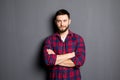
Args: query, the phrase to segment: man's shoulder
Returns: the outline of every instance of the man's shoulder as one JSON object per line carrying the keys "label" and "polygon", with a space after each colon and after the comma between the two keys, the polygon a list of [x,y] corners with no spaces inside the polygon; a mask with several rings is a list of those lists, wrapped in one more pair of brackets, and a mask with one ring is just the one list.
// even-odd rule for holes
{"label": "man's shoulder", "polygon": [[73,37],[80,38],[82,38],[82,36],[76,33],[72,32]]}
{"label": "man's shoulder", "polygon": [[54,38],[56,38],[56,33],[55,33],[51,35],[48,36],[48,38],[47,36],[45,40],[50,40]]}
{"label": "man's shoulder", "polygon": [[80,42],[84,43],[84,40],[82,36],[76,33],[73,33],[73,35],[72,39],[78,42]]}

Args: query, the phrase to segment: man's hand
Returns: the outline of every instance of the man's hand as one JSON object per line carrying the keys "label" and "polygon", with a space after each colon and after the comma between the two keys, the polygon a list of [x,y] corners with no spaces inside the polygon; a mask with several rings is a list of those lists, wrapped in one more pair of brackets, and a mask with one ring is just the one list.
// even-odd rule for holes
{"label": "man's hand", "polygon": [[72,52],[72,54],[71,52],[69,56],[71,57],[75,57],[75,52]]}
{"label": "man's hand", "polygon": [[49,49],[47,49],[48,54],[55,54],[55,52],[53,50]]}

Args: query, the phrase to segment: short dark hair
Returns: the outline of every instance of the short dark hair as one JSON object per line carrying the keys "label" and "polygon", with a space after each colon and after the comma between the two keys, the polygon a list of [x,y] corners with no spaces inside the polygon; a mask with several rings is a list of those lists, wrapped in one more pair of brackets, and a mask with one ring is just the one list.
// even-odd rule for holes
{"label": "short dark hair", "polygon": [[70,14],[67,10],[63,9],[61,9],[57,11],[55,15],[55,20],[57,16],[60,15],[65,15],[66,14],[70,20]]}

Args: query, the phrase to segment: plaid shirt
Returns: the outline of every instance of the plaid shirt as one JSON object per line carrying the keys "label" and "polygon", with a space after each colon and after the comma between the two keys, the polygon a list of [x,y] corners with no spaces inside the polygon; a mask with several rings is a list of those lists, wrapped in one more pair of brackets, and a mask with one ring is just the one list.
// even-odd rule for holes
{"label": "plaid shirt", "polygon": [[[45,41],[44,48],[44,55],[45,63],[49,68],[50,73],[49,80],[81,80],[81,77],[79,67],[83,65],[85,60],[85,46],[84,41],[82,37],[74,33],[69,30],[69,32],[65,40],[65,42],[62,41],[59,34],[57,33],[53,34],[53,35],[48,37]],[[74,51],[75,53],[75,57],[74,57],[70,59],[74,62],[75,66],[76,67],[67,67],[55,65],[57,54],[61,55],[60,54],[70,53]],[[48,54],[46,50],[47,49],[52,49],[56,54]]]}

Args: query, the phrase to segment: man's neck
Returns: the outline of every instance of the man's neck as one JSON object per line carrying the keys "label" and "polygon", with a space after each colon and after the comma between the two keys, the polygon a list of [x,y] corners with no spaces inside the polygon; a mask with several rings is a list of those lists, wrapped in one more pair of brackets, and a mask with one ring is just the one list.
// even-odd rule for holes
{"label": "man's neck", "polygon": [[64,38],[68,35],[69,31],[69,29],[67,30],[63,33],[60,33],[60,36]]}

